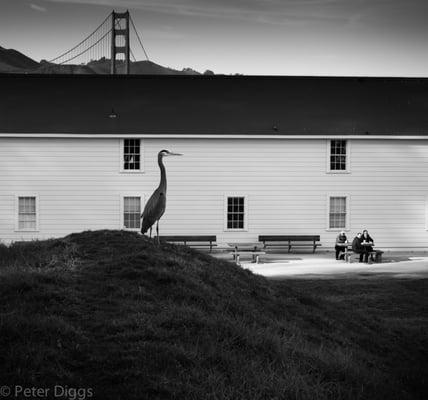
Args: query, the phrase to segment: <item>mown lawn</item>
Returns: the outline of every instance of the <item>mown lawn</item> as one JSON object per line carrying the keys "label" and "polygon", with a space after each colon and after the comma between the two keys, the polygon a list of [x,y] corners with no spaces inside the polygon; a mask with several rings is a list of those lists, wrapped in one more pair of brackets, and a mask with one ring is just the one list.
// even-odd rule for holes
{"label": "mown lawn", "polygon": [[66,386],[73,388],[92,388],[95,399],[246,399],[423,399],[428,391],[428,305],[427,280],[372,279],[368,280],[301,280],[271,281],[235,266],[181,246],[164,244],[159,247],[148,239],[132,233],[117,231],[97,231],[74,234],[62,239],[0,247],[0,384],[43,387]]}

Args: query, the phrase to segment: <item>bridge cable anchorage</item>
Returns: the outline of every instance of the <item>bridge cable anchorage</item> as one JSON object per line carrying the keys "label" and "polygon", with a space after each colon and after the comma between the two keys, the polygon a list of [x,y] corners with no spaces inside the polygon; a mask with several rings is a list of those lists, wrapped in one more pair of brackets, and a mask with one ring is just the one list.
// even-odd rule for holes
{"label": "bridge cable anchorage", "polygon": [[[53,63],[58,60],[67,55],[76,49],[84,43],[89,40],[90,40],[93,35],[97,33],[100,28],[111,18],[112,12],[104,19],[104,20],[93,32],[80,42],[72,48],[60,55],[48,61],[48,62]],[[84,51],[79,54],[82,54],[89,49],[92,47],[89,47]],[[62,64],[66,62],[64,62],[59,63]],[[77,57],[73,57],[72,59],[76,58]],[[112,30],[110,28],[110,30],[108,33]]]}
{"label": "bridge cable anchorage", "polygon": [[133,20],[131,16],[130,15],[130,20],[137,37],[141,47],[146,57],[147,61],[150,61],[149,57],[145,49],[139,34],[136,28]]}

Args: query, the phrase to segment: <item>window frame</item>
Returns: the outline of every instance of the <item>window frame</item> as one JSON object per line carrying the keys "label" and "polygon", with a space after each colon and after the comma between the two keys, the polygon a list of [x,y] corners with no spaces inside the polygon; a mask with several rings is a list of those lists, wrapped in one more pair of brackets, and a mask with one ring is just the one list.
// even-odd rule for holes
{"label": "window frame", "polygon": [[[129,174],[139,174],[144,173],[144,164],[145,160],[144,151],[144,144],[142,139],[138,138],[126,137],[127,138],[123,138],[119,139],[119,171],[120,173]],[[133,170],[127,169],[124,168],[124,152],[125,140],[139,140],[140,142],[140,169]]]}
{"label": "window frame", "polygon": [[[224,194],[224,208],[223,212],[224,216],[224,232],[247,232],[248,230],[249,208],[249,206],[248,195],[240,193],[228,193]],[[227,224],[228,220],[228,198],[232,198],[233,197],[240,197],[244,198],[244,227],[242,228],[228,228]]]}
{"label": "window frame", "polygon": [[[338,232],[342,231],[350,232],[351,217],[350,200],[350,195],[346,193],[328,193],[326,196],[326,231],[331,232]],[[330,228],[330,202],[332,197],[344,197],[345,199],[346,212],[345,219],[345,228]]]}
{"label": "window frame", "polygon": [[[351,173],[351,164],[350,160],[351,150],[351,140],[350,140],[346,138],[339,138],[341,137],[333,139],[328,139],[327,142],[327,147],[326,168],[326,173],[329,174],[347,174]],[[331,156],[331,142],[334,140],[344,140],[346,143],[346,169],[344,170],[332,170],[331,168],[331,164],[330,160]]]}
{"label": "window frame", "polygon": [[[39,197],[37,193],[24,193],[26,192],[22,193],[15,194],[15,232],[39,232],[39,221],[40,217],[39,208]],[[19,199],[24,197],[31,197],[35,198],[35,206],[36,222],[35,227],[34,229],[24,228],[19,228]]]}
{"label": "window frame", "polygon": [[140,232],[141,228],[141,217],[140,220],[140,226],[137,228],[126,228],[125,226],[124,209],[125,197],[140,197],[140,211],[141,211],[140,215],[141,215],[144,209],[145,201],[144,194],[142,193],[129,192],[125,193],[121,193],[120,196],[120,224],[119,229],[122,230],[134,232]]}

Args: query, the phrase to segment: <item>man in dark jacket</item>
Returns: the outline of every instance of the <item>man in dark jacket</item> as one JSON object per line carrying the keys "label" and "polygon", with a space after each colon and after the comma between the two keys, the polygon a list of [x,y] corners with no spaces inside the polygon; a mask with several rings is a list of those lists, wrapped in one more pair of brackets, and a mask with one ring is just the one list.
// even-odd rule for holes
{"label": "man in dark jacket", "polygon": [[343,259],[343,255],[347,246],[348,246],[348,241],[346,235],[344,231],[341,231],[339,235],[337,236],[336,241],[335,247],[336,255],[336,260],[338,260],[341,256]]}
{"label": "man in dark jacket", "polygon": [[359,232],[352,242],[352,250],[360,255],[359,258],[359,262],[362,262],[364,256],[364,262],[368,263],[368,257],[369,253],[367,252],[365,247],[361,244],[362,242],[362,234]]}

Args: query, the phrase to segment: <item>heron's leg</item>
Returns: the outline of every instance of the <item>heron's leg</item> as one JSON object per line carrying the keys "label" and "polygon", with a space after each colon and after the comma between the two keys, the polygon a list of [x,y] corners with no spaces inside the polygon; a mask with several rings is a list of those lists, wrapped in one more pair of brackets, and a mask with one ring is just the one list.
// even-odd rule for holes
{"label": "heron's leg", "polygon": [[159,231],[159,221],[158,219],[156,228],[157,234],[157,238],[158,244],[160,244]]}
{"label": "heron's leg", "polygon": [[152,227],[150,227],[150,239],[152,236]]}

